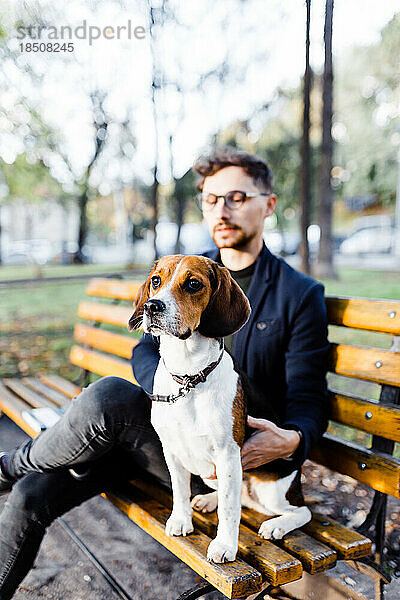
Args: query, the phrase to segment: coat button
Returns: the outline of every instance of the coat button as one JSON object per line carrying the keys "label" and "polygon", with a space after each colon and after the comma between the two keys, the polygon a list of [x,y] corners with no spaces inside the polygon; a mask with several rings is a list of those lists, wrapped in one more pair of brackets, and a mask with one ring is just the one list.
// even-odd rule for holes
{"label": "coat button", "polygon": [[265,329],[267,326],[267,324],[265,322],[261,321],[256,324],[257,329],[261,331]]}

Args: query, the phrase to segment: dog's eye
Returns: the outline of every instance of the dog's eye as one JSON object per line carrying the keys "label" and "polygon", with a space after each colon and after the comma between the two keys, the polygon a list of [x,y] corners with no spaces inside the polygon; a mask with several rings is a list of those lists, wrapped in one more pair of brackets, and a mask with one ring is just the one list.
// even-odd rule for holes
{"label": "dog's eye", "polygon": [[189,279],[187,282],[187,288],[189,292],[196,292],[200,290],[200,289],[204,287],[202,283],[199,281],[195,279]]}
{"label": "dog's eye", "polygon": [[155,275],[151,277],[151,282],[153,289],[157,289],[160,285],[161,283],[161,279],[159,276]]}

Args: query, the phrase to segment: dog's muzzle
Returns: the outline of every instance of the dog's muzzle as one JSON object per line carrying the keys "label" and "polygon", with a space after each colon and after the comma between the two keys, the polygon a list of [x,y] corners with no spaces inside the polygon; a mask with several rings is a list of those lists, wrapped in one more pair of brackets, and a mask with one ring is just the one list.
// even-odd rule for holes
{"label": "dog's muzzle", "polygon": [[158,334],[156,333],[164,331],[165,325],[164,321],[165,321],[166,306],[164,302],[160,300],[156,299],[150,299],[143,305],[144,311],[144,319],[143,317],[144,330],[149,333]]}

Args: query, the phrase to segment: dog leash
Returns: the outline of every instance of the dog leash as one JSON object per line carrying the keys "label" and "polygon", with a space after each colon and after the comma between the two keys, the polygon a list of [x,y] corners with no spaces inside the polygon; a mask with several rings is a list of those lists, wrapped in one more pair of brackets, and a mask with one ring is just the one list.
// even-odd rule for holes
{"label": "dog leash", "polygon": [[205,382],[208,376],[218,365],[221,361],[224,353],[224,347],[223,340],[219,339],[221,351],[219,358],[194,375],[179,375],[170,373],[171,376],[177,383],[182,384],[177,394],[163,395],[146,393],[152,401],[168,403],[175,403],[180,398],[184,396],[199,383]]}

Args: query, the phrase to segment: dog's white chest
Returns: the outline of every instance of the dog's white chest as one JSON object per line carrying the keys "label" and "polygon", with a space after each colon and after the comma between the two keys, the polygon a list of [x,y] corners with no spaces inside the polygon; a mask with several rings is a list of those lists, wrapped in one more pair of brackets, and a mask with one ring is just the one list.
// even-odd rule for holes
{"label": "dog's white chest", "polygon": [[[231,367],[231,359],[227,354],[216,370],[212,372],[204,384],[200,384],[187,395],[173,404],[158,402],[152,402],[151,421],[161,440],[164,449],[178,457],[184,467],[191,472],[206,477],[214,474],[215,457],[220,448],[232,443],[233,439],[232,435],[233,423],[232,405],[236,390],[238,376]],[[157,370],[154,381],[154,393],[166,395],[177,392],[177,386],[171,384],[171,378],[165,371],[164,367],[160,364]]]}
{"label": "dog's white chest", "polygon": [[210,413],[207,399],[201,397],[189,403],[189,398],[185,406],[167,405],[162,405],[158,403],[153,403],[151,417],[151,421],[161,440],[164,448],[179,458],[184,467],[192,473],[207,477],[214,473],[214,461],[215,445],[212,440],[219,437],[223,433],[221,427],[210,427]]}

